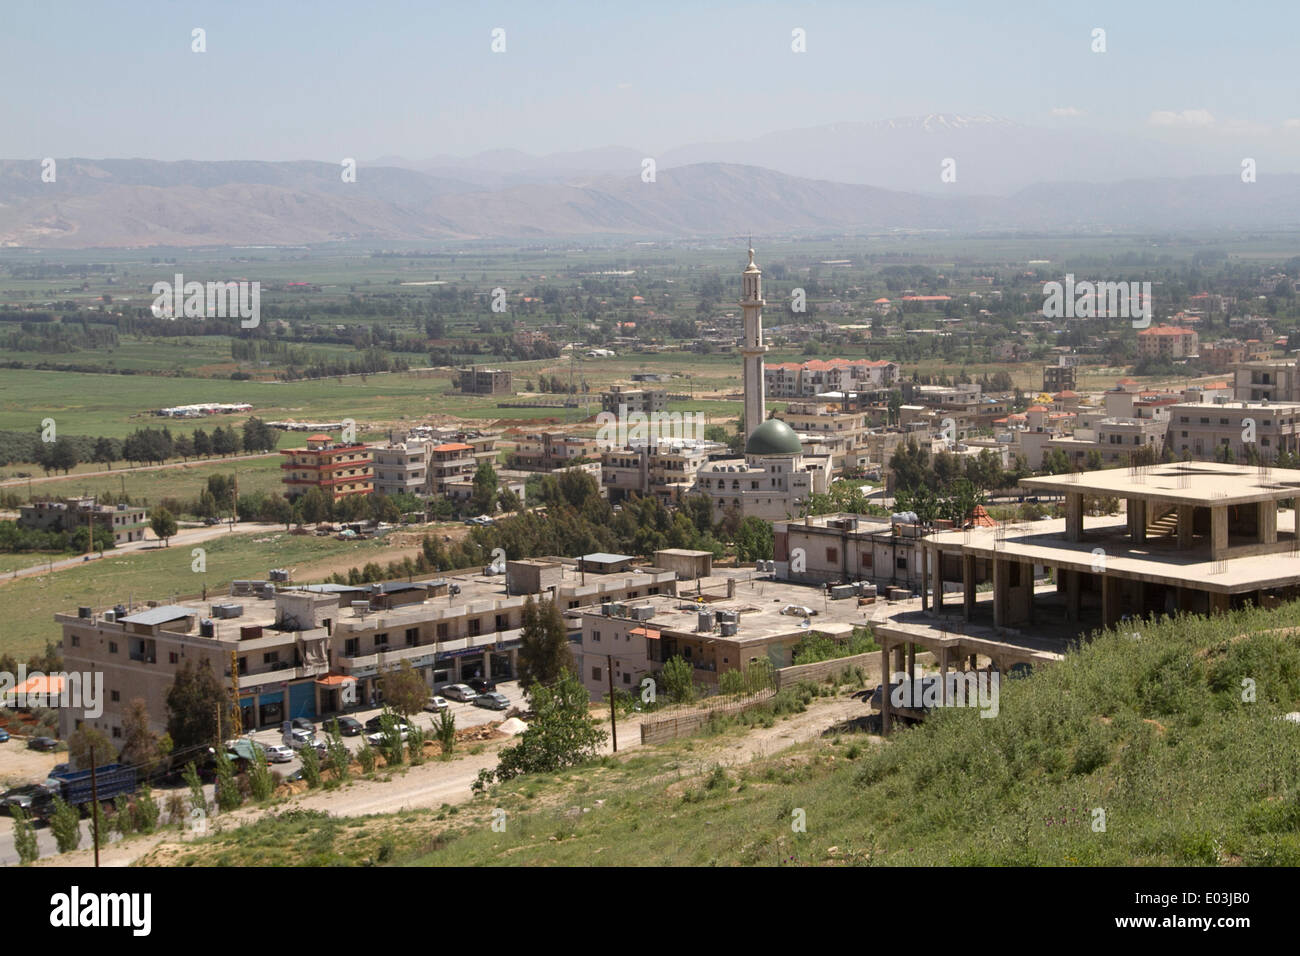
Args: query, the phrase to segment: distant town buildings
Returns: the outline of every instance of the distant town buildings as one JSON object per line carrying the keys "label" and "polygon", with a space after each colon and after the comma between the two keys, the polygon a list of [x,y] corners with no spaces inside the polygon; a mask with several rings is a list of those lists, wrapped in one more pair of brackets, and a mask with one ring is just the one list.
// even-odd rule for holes
{"label": "distant town buildings", "polygon": [[1177,326],[1160,325],[1137,332],[1138,356],[1140,360],[1175,361],[1195,356],[1198,352],[1199,342],[1198,334],[1191,329]]}

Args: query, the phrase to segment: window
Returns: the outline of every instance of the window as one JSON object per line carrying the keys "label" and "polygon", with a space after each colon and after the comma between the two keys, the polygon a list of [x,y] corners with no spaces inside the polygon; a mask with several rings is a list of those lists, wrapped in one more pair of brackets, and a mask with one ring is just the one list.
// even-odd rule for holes
{"label": "window", "polygon": [[829,562],[838,562],[838,548],[832,547],[828,547],[826,550],[826,560]]}
{"label": "window", "polygon": [[873,566],[873,555],[869,552],[860,553],[860,562],[862,567],[869,568]]}
{"label": "window", "polygon": [[263,654],[263,664],[273,664],[278,662],[279,658],[279,652],[268,652]]}
{"label": "window", "polygon": [[623,683],[626,685],[630,685],[631,681],[631,673],[624,672],[622,676],[623,678]]}
{"label": "window", "polygon": [[116,642],[110,640],[109,645],[109,652],[116,654],[118,651],[118,647]]}
{"label": "window", "polygon": [[601,638],[600,636],[600,632],[593,630],[592,633],[592,640],[595,642],[600,642]]}
{"label": "window", "polygon": [[907,570],[907,560],[905,556],[899,556],[896,561],[896,568],[900,570]]}
{"label": "window", "polygon": [[374,634],[373,642],[376,649],[387,646],[389,636],[387,632]]}
{"label": "window", "polygon": [[419,628],[416,627],[406,629],[405,634],[406,646],[417,646],[419,635]]}
{"label": "window", "polygon": [[79,635],[71,635],[71,643],[74,648],[80,646],[80,640]]}
{"label": "window", "polygon": [[173,651],[168,653],[168,661],[170,664],[174,664],[178,663],[178,653]]}
{"label": "window", "polygon": [[360,638],[350,638],[345,641],[345,656],[352,657],[359,656],[360,646]]}
{"label": "window", "polygon": [[122,736],[122,734],[120,726],[114,726],[112,729],[112,737],[115,739],[120,739]]}
{"label": "window", "polygon": [[447,638],[449,633],[447,622],[437,623],[436,635],[438,640],[442,640]]}
{"label": "window", "polygon": [[113,690],[111,693],[111,702],[120,702],[120,692],[117,690]]}
{"label": "window", "polygon": [[592,680],[597,681],[601,680],[602,674],[602,669],[598,666],[592,666]]}
{"label": "window", "polygon": [[481,622],[479,618],[474,618],[467,621],[468,632],[470,636],[479,636],[481,632]]}

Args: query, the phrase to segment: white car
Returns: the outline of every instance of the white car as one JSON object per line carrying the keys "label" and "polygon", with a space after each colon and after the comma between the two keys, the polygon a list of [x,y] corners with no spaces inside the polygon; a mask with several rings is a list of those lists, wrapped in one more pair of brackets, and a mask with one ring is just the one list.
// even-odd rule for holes
{"label": "white car", "polygon": [[809,617],[813,616],[817,613],[815,610],[803,605],[790,604],[783,607],[780,613],[784,615],[802,617]]}
{"label": "white car", "polygon": [[[384,747],[387,743],[387,738],[383,731],[379,731],[366,736],[367,743],[373,747]],[[397,725],[400,732],[400,739],[404,742],[408,740],[410,735],[410,727],[403,723]]]}
{"label": "white car", "polygon": [[424,706],[424,710],[434,712],[441,712],[445,711],[449,708],[449,704],[447,700],[440,696],[435,695],[429,697]]}
{"label": "white car", "polygon": [[294,756],[293,750],[282,744],[271,744],[263,748],[268,763],[279,763],[290,762]]}

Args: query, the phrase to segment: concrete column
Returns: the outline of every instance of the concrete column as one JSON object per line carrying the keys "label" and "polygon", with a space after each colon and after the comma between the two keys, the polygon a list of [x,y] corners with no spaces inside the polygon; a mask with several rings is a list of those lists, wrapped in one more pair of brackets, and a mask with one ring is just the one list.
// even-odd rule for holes
{"label": "concrete column", "polygon": [[883,736],[890,733],[891,720],[890,697],[890,647],[886,644],[882,644],[881,656],[882,679],[881,722],[881,730]]}
{"label": "concrete column", "polygon": [[1034,568],[1033,562],[1024,562],[1022,566],[1022,580],[1024,584],[1026,596],[1026,623],[1034,624],[1034,609],[1035,591]]}
{"label": "concrete column", "polygon": [[962,554],[963,595],[963,616],[965,620],[970,621],[974,612],[976,600],[976,559],[974,555]]}
{"label": "concrete column", "polygon": [[928,599],[929,576],[928,578],[928,560],[927,549],[924,543],[918,543],[918,549],[920,557],[921,575],[921,594],[922,610],[927,611],[929,606]]}
{"label": "concrete column", "polygon": [[1083,494],[1070,492],[1066,494],[1066,539],[1072,541],[1081,541],[1083,536]]}
{"label": "concrete column", "polygon": [[1058,574],[1065,576],[1065,589],[1066,621],[1077,623],[1080,618],[1081,572],[1073,570],[1058,569]]}
{"label": "concrete column", "polygon": [[938,612],[942,612],[944,599],[942,565],[942,553],[937,547],[932,550],[934,564],[933,571],[934,603],[934,609]]}
{"label": "concrete column", "polygon": [[941,691],[941,701],[944,706],[948,706],[948,687],[946,678],[948,669],[949,657],[950,652],[948,646],[940,647],[940,669]]}
{"label": "concrete column", "polygon": [[1147,513],[1146,500],[1137,498],[1129,498],[1127,502],[1127,509],[1129,513],[1131,538],[1136,543],[1146,542]]}
{"label": "concrete column", "polygon": [[905,650],[904,645],[900,643],[894,647],[894,672],[902,672],[905,668]]}
{"label": "concrete column", "polygon": [[906,669],[909,680],[915,680],[915,670],[916,644],[913,642],[908,642],[906,656]]}
{"label": "concrete column", "polygon": [[1209,605],[1210,613],[1225,613],[1229,610],[1230,604],[1229,594],[1217,592],[1209,592]]}
{"label": "concrete column", "polygon": [[491,680],[491,651],[485,651],[482,658],[483,666],[483,680]]}
{"label": "concrete column", "polygon": [[1119,580],[1111,575],[1102,574],[1102,627],[1108,628],[1114,625],[1120,617],[1119,610],[1120,597],[1119,592]]}
{"label": "concrete column", "polygon": [[1191,547],[1193,540],[1194,505],[1177,505],[1177,537],[1179,550],[1184,550]]}
{"label": "concrete column", "polygon": [[1277,503],[1271,500],[1258,502],[1258,541],[1262,544],[1275,544],[1277,540]]}
{"label": "concrete column", "polygon": [[1002,559],[993,557],[993,574],[994,592],[993,599],[994,621],[995,627],[1003,627],[1006,623],[1007,584],[1008,578],[1007,570],[1008,562]]}
{"label": "concrete column", "polygon": [[1228,526],[1228,506],[1211,507],[1211,548],[1212,558],[1217,559],[1226,553],[1229,541]]}

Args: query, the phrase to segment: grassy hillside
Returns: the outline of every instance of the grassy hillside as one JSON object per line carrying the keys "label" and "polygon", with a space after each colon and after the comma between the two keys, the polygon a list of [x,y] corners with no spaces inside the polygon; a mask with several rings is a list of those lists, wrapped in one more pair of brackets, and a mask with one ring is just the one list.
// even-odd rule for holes
{"label": "grassy hillside", "polygon": [[[543,778],[520,778],[456,813],[445,809],[410,813],[400,819],[401,841],[391,843],[397,817],[345,822],[305,816],[272,820],[186,847],[186,862],[252,863],[271,845],[300,847],[277,861],[384,862],[420,865],[508,864],[639,865],[865,864],[870,865],[1300,865],[1300,726],[1278,718],[1300,707],[1300,636],[1285,630],[1300,621],[1300,604],[1274,611],[1248,611],[1214,619],[1187,618],[1104,635],[1054,668],[1002,685],[1000,717],[985,719],[974,710],[951,710],[884,743],[857,733],[839,734],[739,766],[720,766],[708,756],[708,741],[687,741]],[[507,811],[506,832],[494,832],[489,823],[497,806]],[[1105,832],[1094,831],[1094,809],[1105,810]],[[1245,680],[1253,681],[1255,702],[1241,700]],[[793,832],[797,810],[806,818],[806,832]]]}

